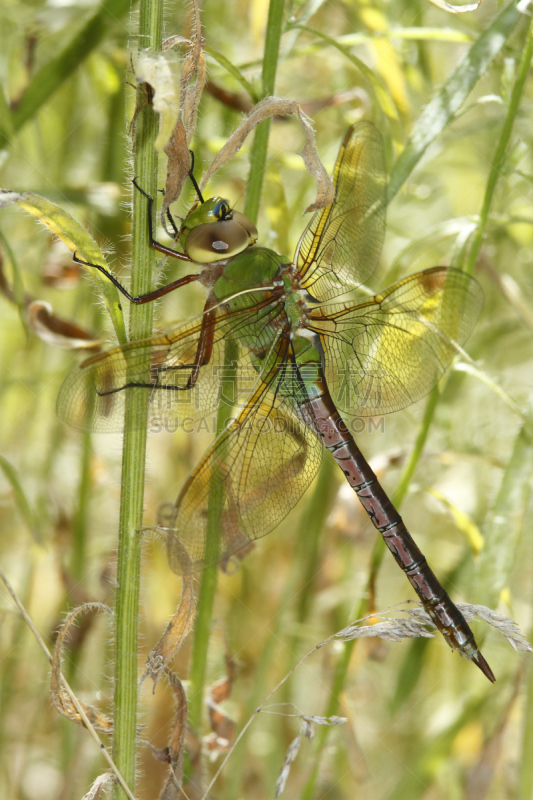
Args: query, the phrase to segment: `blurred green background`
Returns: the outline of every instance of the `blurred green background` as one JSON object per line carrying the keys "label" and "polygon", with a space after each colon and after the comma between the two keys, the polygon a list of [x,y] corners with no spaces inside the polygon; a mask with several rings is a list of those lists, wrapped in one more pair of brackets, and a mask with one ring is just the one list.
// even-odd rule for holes
{"label": "blurred green background", "polygon": [[[531,446],[524,423],[533,379],[533,179],[530,75],[514,112],[511,97],[528,36],[529,16],[518,12],[503,31],[502,8],[487,0],[474,12],[453,15],[419,0],[287,2],[275,94],[299,101],[312,119],[322,160],[331,171],[345,128],[361,117],[373,119],[383,133],[390,170],[427,105],[445,85],[453,108],[452,72],[487,32],[501,30],[501,40],[487,64],[474,63],[474,88],[424,154],[389,206],[386,245],[371,286],[375,291],[408,274],[438,264],[465,265],[497,146],[506,119],[514,124],[509,147],[501,164],[475,272],[485,291],[485,306],[467,349],[480,374],[452,370],[442,389],[425,446],[401,509],[405,521],[455,601],[484,603],[513,618],[528,635],[531,627],[533,549],[530,523]],[[72,267],[69,250],[21,210],[10,205],[0,213],[0,245],[5,288],[0,299],[0,484],[1,564],[49,645],[65,611],[89,598],[112,603],[120,478],[121,437],[70,432],[54,415],[60,382],[81,357],[45,343],[27,328],[25,311],[9,298],[9,288],[20,279],[28,296],[51,303],[55,312],[113,344],[113,334],[91,280]],[[339,696],[340,712],[348,721],[302,746],[287,783],[284,797],[471,800],[531,797],[531,678],[526,655],[515,653],[501,636],[477,622],[474,629],[498,681],[493,687],[439,638],[392,644],[373,639],[357,643]],[[8,190],[36,192],[61,205],[84,224],[108,255],[114,272],[128,283],[131,183],[130,123],[135,105],[129,49],[136,48],[136,12],[117,2],[106,17],[93,2],[11,2],[0,7],[0,185]],[[317,498],[312,488],[279,528],[258,544],[233,575],[221,575],[209,651],[209,684],[224,677],[226,647],[237,664],[237,677],[224,707],[239,729],[253,710],[304,653],[353,619],[366,589],[376,532],[341,479],[325,467],[326,494]],[[2,593],[0,637],[2,676],[0,695],[0,797],[46,800],[80,798],[106,765],[85,730],[61,719],[50,702],[48,665],[6,594]],[[324,715],[343,644],[319,649],[272,700],[295,704],[257,718],[226,766],[212,797],[272,798],[281,763],[300,723],[284,714]],[[295,120],[273,122],[259,223],[260,242],[290,256],[306,223],[301,213],[313,197],[314,186],[298,155],[304,140]],[[203,33],[207,47],[225,56],[258,90],[268,5],[265,0],[202,3]],[[65,673],[83,700],[111,711],[113,666],[110,621],[100,616],[82,620],[65,658]],[[145,525],[153,526],[160,503],[171,501],[211,440],[206,432],[150,435],[145,500]],[[199,176],[252,103],[233,75],[208,55],[209,84],[201,102],[194,148]],[[178,603],[181,582],[169,570],[161,540],[146,535],[143,560],[140,669]],[[356,439],[393,493],[420,429],[428,401],[421,401]],[[146,685],[142,693],[142,738],[162,749],[167,743],[172,712],[171,691],[162,681],[154,696]],[[165,331],[202,310],[203,290],[192,285],[158,303],[156,329]],[[242,210],[248,169],[249,144],[213,181],[208,193],[226,196]],[[404,577],[387,554],[379,573],[374,601],[378,610],[414,597]],[[141,745],[138,798],[156,798],[167,768]],[[187,3],[166,4],[165,35],[190,35]],[[323,529],[315,550],[308,536],[313,497],[323,511]],[[192,636],[175,659],[175,673],[186,680]],[[186,273],[177,261],[165,267],[168,281]],[[193,195],[188,186],[174,213],[183,214]],[[479,531],[486,538],[482,556],[475,549]],[[205,767],[208,775],[222,756],[215,754]],[[166,158],[160,158],[160,186],[164,184]]]}

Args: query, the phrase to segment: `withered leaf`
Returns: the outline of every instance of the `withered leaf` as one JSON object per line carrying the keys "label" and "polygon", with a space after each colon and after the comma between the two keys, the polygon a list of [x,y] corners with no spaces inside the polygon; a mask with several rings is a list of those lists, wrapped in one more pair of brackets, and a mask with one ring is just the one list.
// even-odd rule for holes
{"label": "withered leaf", "polygon": [[44,301],[35,300],[29,303],[27,310],[29,327],[45,343],[65,349],[82,349],[92,352],[99,352],[103,344],[103,340],[97,340],[87,331],[72,322],[63,319],[53,313],[52,306]]}
{"label": "withered leaf", "polygon": [[315,201],[305,210],[309,212],[322,208],[333,202],[335,194],[333,185],[319,157],[313,130],[309,120],[303,112],[299,104],[295,101],[274,97],[267,97],[255,106],[248,116],[231,136],[219,152],[202,178],[199,189],[203,190],[216,171],[228,161],[239,151],[250,132],[262,121],[273,116],[294,115],[300,120],[305,137],[305,144],[300,154],[307,169],[317,183],[317,195]]}
{"label": "withered leaf", "polygon": [[[52,699],[58,711],[67,718],[79,724],[84,724],[78,712],[63,687],[61,679],[61,662],[62,652],[69,629],[78,614],[96,610],[112,613],[108,607],[100,603],[86,603],[76,608],[68,614],[58,633],[52,657],[51,686]],[[80,704],[94,728],[107,733],[111,732],[112,726],[112,721],[95,707]]]}
{"label": "withered leaf", "polygon": [[187,719],[187,702],[185,692],[181,680],[169,669],[165,669],[175,696],[176,708],[169,745],[165,749],[168,757],[169,769],[169,774],[158,800],[176,800],[184,796],[181,790],[183,779],[183,768],[185,749],[184,743]]}
{"label": "withered leaf", "polygon": [[111,772],[107,772],[100,775],[96,778],[88,792],[83,796],[82,800],[99,800],[103,791],[109,787],[115,781],[114,776]]}
{"label": "withered leaf", "polygon": [[161,674],[178,651],[185,639],[192,629],[196,607],[196,596],[194,590],[192,573],[183,572],[182,595],[179,607],[168,625],[166,630],[154,649],[150,652],[147,662],[145,674],[149,676],[154,682],[154,691]]}
{"label": "withered leaf", "polygon": [[191,161],[185,128],[181,119],[177,123],[164,149],[168,159],[163,210],[180,197],[183,186],[188,176],[191,165]]}
{"label": "withered leaf", "polygon": [[236,663],[226,644],[225,660],[227,677],[214,683],[209,689],[206,702],[208,709],[212,734],[204,738],[209,752],[216,752],[226,750],[234,738],[235,732],[235,723],[219,704],[230,697],[236,673]]}
{"label": "withered leaf", "polygon": [[206,80],[206,61],[202,45],[200,15],[198,4],[195,0],[192,4],[191,22],[194,34],[191,39],[175,36],[168,38],[163,44],[163,51],[169,50],[178,44],[187,48],[180,74],[180,95],[179,112],[175,118],[174,128],[164,148],[168,159],[164,201],[162,207],[163,217],[170,204],[179,198],[191,166],[189,147],[195,133],[198,107]]}

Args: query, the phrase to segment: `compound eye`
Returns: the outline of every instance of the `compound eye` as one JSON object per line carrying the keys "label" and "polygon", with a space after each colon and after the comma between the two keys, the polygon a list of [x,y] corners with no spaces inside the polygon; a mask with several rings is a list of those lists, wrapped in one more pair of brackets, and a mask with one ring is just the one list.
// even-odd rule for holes
{"label": "compound eye", "polygon": [[207,223],[197,226],[191,230],[187,238],[185,246],[186,252],[193,261],[200,263],[210,263],[227,259],[241,252],[251,243],[249,234],[242,225],[232,219],[211,223]]}
{"label": "compound eye", "polygon": [[250,244],[254,244],[257,240],[258,236],[258,232],[256,227],[245,215],[238,211],[234,210],[232,213],[233,219],[234,221],[239,223],[246,230],[249,235],[250,239]]}

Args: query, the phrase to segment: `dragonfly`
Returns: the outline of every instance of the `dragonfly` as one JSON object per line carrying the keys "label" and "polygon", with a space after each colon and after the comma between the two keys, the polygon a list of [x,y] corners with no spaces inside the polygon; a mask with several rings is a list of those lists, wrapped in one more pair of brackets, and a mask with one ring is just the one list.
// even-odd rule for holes
{"label": "dragonfly", "polygon": [[96,264],[134,304],[148,302],[196,280],[208,290],[203,313],[170,332],[114,348],[85,360],[68,376],[59,393],[58,416],[75,428],[99,431],[121,430],[127,393],[135,389],[148,391],[150,410],[160,421],[184,425],[215,411],[223,401],[235,409],[233,415],[187,479],[177,499],[160,512],[159,523],[166,534],[170,566],[178,572],[186,565],[201,570],[213,555],[209,545],[215,519],[219,543],[215,561],[224,561],[278,526],[303,495],[318,472],[324,447],[330,452],[431,619],[451,648],[476,664],[490,681],[496,680],[465,619],[442,586],[352,436],[350,424],[365,416],[386,414],[409,406],[432,391],[473,329],[482,305],[482,290],[474,278],[458,270],[437,266],[405,278],[373,296],[356,294],[378,265],[385,234],[387,181],[382,136],[370,121],[359,121],[346,132],[334,169],[335,201],[314,214],[301,237],[292,260],[258,244],[256,227],[221,197],[204,200],[192,177],[200,201],[178,228],[169,214],[181,250],[159,243],[153,236],[153,200],[136,184],[147,200],[147,220],[152,247],[202,268],[146,295],[132,297],[110,272]]}

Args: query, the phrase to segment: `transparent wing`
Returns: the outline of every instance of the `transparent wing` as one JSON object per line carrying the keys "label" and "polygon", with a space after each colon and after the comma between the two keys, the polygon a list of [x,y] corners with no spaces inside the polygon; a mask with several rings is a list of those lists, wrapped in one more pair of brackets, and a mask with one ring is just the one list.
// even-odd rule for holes
{"label": "transparent wing", "polygon": [[312,309],[309,328],[319,333],[324,352],[326,379],[332,397],[339,410],[349,416],[356,416],[389,413],[405,407],[425,396],[433,388],[473,329],[483,302],[482,290],[477,282],[465,273],[441,267],[436,267],[408,277],[360,305],[341,304]]}
{"label": "transparent wing", "polygon": [[[189,477],[175,505],[160,515],[160,525],[165,531],[171,568],[177,572],[224,560],[275,528],[297,503],[318,471],[322,452],[322,445],[315,432],[313,421],[307,418],[301,404],[304,394],[293,364],[287,363],[283,340],[274,355],[277,363],[259,383],[230,427],[218,437]],[[208,545],[210,530],[218,531],[221,537],[219,548],[213,552]]]}
{"label": "transparent wing", "polygon": [[295,262],[302,277],[301,286],[319,301],[325,301],[351,290],[366,280],[373,272],[379,260],[385,234],[386,174],[382,139],[380,134],[370,122],[362,121],[350,128],[340,149],[333,176],[336,193],[335,202],[313,216],[300,241],[295,256]]}
{"label": "transparent wing", "polygon": [[[155,424],[163,423],[171,430],[177,429],[182,422],[216,412],[222,398],[232,404],[249,393],[257,378],[257,371],[252,362],[251,350],[259,351],[270,345],[282,307],[280,303],[272,302],[263,292],[263,301],[255,307],[244,307],[231,312],[223,311],[223,307],[210,311],[207,325],[203,315],[168,334],[114,348],[84,361],[66,379],[60,390],[57,403],[57,415],[74,428],[104,432],[122,431],[123,426],[125,398],[128,389],[134,386],[144,387],[150,396],[149,419]],[[196,355],[201,336],[211,349],[208,362],[200,370],[191,387]],[[236,356],[228,365],[225,361],[225,341],[235,341]],[[222,384],[226,397],[221,396]]]}

